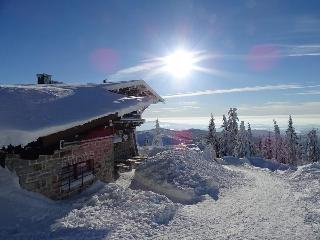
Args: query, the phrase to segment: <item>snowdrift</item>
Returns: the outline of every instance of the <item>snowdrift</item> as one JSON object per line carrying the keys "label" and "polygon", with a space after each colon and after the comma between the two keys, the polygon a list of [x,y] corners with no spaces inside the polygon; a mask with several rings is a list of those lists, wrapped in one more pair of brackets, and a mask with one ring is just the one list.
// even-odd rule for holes
{"label": "snowdrift", "polygon": [[217,162],[224,165],[232,165],[236,166],[241,165],[248,164],[250,163],[246,160],[248,159],[239,158],[231,156],[224,156],[224,157],[217,159]]}
{"label": "snowdrift", "polygon": [[309,178],[316,179],[320,178],[320,162],[316,162],[314,163],[305,165],[298,167],[297,171],[293,174],[293,178],[300,178],[298,179],[305,178]]}
{"label": "snowdrift", "polygon": [[306,202],[305,208],[308,213],[305,218],[305,222],[311,224],[320,234],[320,208],[319,210],[320,202],[320,162],[310,164],[297,167],[299,169],[291,175],[291,179],[297,189],[297,193],[298,192],[304,193],[299,196]]}
{"label": "snowdrift", "polygon": [[64,211],[64,205],[60,205],[53,201],[48,199],[41,195],[21,189],[18,180],[17,176],[6,169],[0,167],[0,239],[14,239],[14,236],[17,236],[17,239],[27,239],[29,235],[25,232],[33,232],[32,236],[37,235],[37,230],[45,231],[48,222],[57,217]]}
{"label": "snowdrift", "polygon": [[60,236],[68,229],[90,229],[90,239],[93,237],[99,237],[102,232],[112,235],[112,239],[142,239],[152,229],[164,224],[168,224],[175,215],[178,205],[172,202],[166,197],[152,192],[136,191],[122,187],[116,184],[108,184],[93,196],[79,209],[74,209],[66,216],[58,221],[52,226],[53,236]]}
{"label": "snowdrift", "polygon": [[216,199],[218,198],[219,190],[222,187],[230,187],[236,174],[232,171],[227,170],[217,163],[205,153],[185,148],[178,148],[174,149],[171,149],[158,153],[144,162],[136,169],[135,174],[130,187],[134,189],[140,189],[149,190],[166,195],[171,201],[187,204],[192,204],[202,200],[204,195],[207,194]]}
{"label": "snowdrift", "polygon": [[136,191],[122,187],[116,184],[106,184],[98,182],[82,193],[69,200],[57,201],[53,201],[46,198],[39,194],[26,191],[20,188],[17,177],[8,170],[0,167],[0,239],[103,239],[106,237],[111,237],[108,239],[142,239],[155,228],[168,224],[175,214],[178,206],[166,197],[152,192]]}
{"label": "snowdrift", "polygon": [[268,160],[263,158],[257,157],[239,158],[230,156],[226,156],[221,159],[218,160],[218,162],[224,165],[233,165],[237,166],[238,165],[242,165],[246,164],[261,168],[265,168],[270,170],[273,171],[279,170],[283,171],[288,170],[294,170],[298,169],[294,166],[280,163],[272,160]]}
{"label": "snowdrift", "polygon": [[173,149],[177,147],[176,145],[174,146],[167,145],[165,146],[148,146],[138,147],[139,153],[140,155],[148,157],[152,157],[161,152],[168,150]]}
{"label": "snowdrift", "polygon": [[253,166],[262,168],[266,168],[272,171],[280,170],[282,171],[289,170],[296,170],[297,168],[291,165],[284,164],[271,160],[269,160],[257,157],[249,157],[251,158],[247,158],[248,162]]}

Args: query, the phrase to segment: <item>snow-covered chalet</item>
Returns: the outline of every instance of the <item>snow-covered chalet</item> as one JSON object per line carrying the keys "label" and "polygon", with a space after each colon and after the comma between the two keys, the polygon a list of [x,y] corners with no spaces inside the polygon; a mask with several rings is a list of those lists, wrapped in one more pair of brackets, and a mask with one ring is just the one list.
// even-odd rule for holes
{"label": "snow-covered chalet", "polygon": [[145,122],[140,115],[149,105],[164,101],[144,80],[134,80],[124,82],[97,84],[71,85],[62,84],[0,85],[0,146],[4,146],[0,152],[0,165],[16,173],[19,178],[20,185],[27,190],[38,192],[52,199],[62,199],[81,191],[97,180],[107,182],[114,181],[116,174],[115,167],[117,162],[130,158],[138,154],[136,145],[135,128]]}

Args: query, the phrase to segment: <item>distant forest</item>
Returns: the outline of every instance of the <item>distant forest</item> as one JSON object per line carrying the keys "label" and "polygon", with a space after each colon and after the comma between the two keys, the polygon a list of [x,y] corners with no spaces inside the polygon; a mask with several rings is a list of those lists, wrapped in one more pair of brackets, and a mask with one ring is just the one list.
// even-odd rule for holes
{"label": "distant forest", "polygon": [[222,132],[218,133],[217,134],[214,117],[211,113],[211,116],[208,128],[209,132],[207,138],[207,144],[211,144],[218,157],[226,156],[245,157],[257,156],[278,161],[278,162],[287,164],[298,165],[307,163],[316,162],[320,160],[319,140],[315,128],[309,131],[306,136],[298,136],[295,130],[292,117],[290,115],[288,121],[288,126],[284,134],[282,134],[276,120],[273,119],[274,131],[263,137],[253,137],[250,123],[247,123],[247,128],[242,120],[239,125],[239,120],[236,108],[230,108],[227,115],[223,115]]}

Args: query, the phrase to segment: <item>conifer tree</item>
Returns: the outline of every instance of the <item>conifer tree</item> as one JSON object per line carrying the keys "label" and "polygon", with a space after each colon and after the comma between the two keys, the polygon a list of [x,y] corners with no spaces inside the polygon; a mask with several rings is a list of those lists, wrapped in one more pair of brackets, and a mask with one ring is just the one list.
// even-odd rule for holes
{"label": "conifer tree", "polygon": [[236,143],[236,139],[238,132],[238,122],[239,120],[237,114],[237,108],[230,108],[228,112],[227,131],[229,132],[228,143],[228,154],[233,154]]}
{"label": "conifer tree", "polygon": [[256,156],[263,157],[263,141],[262,137],[259,136],[257,141],[256,148]]}
{"label": "conifer tree", "polygon": [[285,149],[286,163],[289,163],[295,165],[297,164],[297,159],[298,143],[298,139],[297,135],[293,126],[293,123],[291,115],[290,114],[288,124],[288,128],[286,131],[285,145]]}
{"label": "conifer tree", "polygon": [[263,151],[263,157],[267,159],[272,159],[273,156],[272,151],[272,141],[270,131],[268,135],[265,139],[264,138],[262,153]]}
{"label": "conifer tree", "polygon": [[236,141],[236,143],[234,151],[234,155],[241,158],[250,156],[250,148],[248,136],[247,132],[245,128],[244,121],[241,121],[240,128],[237,134]]}
{"label": "conifer tree", "polygon": [[250,123],[248,123],[248,127],[247,131],[249,144],[249,156],[253,156],[257,153],[256,152],[254,141],[252,132]]}
{"label": "conifer tree", "polygon": [[280,129],[276,121],[277,120],[273,120],[274,126],[274,133],[273,150],[273,156],[277,161],[281,162],[282,156],[283,141],[281,136]]}
{"label": "conifer tree", "polygon": [[307,135],[307,148],[306,153],[307,161],[310,162],[315,162],[320,161],[320,152],[318,139],[317,134],[315,129],[312,129]]}
{"label": "conifer tree", "polygon": [[155,127],[155,133],[152,144],[154,146],[163,146],[162,140],[161,131],[159,123],[159,121],[157,118]]}
{"label": "conifer tree", "polygon": [[146,135],[144,138],[144,146],[148,146],[149,145],[149,141]]}
{"label": "conifer tree", "polygon": [[300,165],[305,163],[306,161],[307,163],[307,157],[306,153],[307,147],[307,143],[303,141],[302,136],[299,136],[298,139],[297,156],[297,165]]}
{"label": "conifer tree", "polygon": [[212,146],[214,151],[215,151],[217,156],[219,156],[220,149],[219,148],[219,140],[217,134],[213,116],[211,112],[211,116],[208,128],[209,132],[207,138],[207,143],[211,145]]}
{"label": "conifer tree", "polygon": [[228,146],[229,140],[229,134],[227,120],[225,115],[223,115],[222,126],[221,125],[222,129],[220,140],[220,156],[226,156],[230,154],[229,149],[229,144]]}

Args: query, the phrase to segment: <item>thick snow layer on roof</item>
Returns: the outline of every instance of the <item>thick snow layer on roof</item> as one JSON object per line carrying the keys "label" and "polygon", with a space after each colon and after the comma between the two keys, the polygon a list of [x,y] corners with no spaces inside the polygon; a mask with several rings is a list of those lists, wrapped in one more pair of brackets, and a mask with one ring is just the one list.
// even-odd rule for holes
{"label": "thick snow layer on roof", "polygon": [[108,82],[104,84],[106,84],[106,88],[110,90],[118,90],[122,88],[130,88],[130,87],[142,85],[156,97],[157,102],[159,101],[164,102],[164,99],[155,92],[144,80],[132,80],[130,81],[112,82]]}
{"label": "thick snow layer on roof", "polygon": [[154,97],[130,97],[110,92],[107,85],[62,85],[22,85],[0,86],[0,129],[1,133],[0,140],[0,145],[13,144],[25,144],[39,137],[85,123],[96,118],[108,115],[117,112],[119,116],[144,108],[157,101]]}

